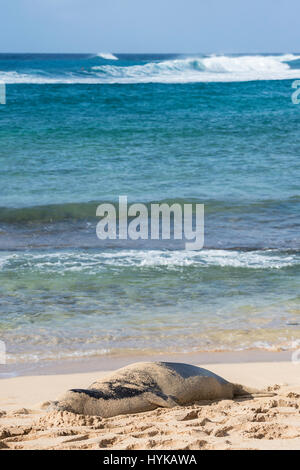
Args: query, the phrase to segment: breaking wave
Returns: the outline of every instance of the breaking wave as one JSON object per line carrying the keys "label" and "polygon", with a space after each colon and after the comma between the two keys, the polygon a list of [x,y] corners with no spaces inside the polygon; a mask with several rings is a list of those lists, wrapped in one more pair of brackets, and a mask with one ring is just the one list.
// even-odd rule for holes
{"label": "breaking wave", "polygon": [[33,271],[53,273],[80,272],[87,274],[97,274],[108,268],[164,268],[171,269],[183,267],[193,267],[205,269],[210,267],[258,269],[280,269],[299,265],[300,261],[299,252],[292,252],[273,250],[243,252],[234,250],[211,250],[206,249],[199,251],[130,250],[120,250],[116,251],[110,250],[98,252],[57,251],[48,253],[36,252],[4,253],[0,254],[0,271]]}
{"label": "breaking wave", "polygon": [[102,52],[103,53],[99,53],[98,52],[97,57],[99,57],[106,60],[118,60],[118,56],[117,58],[114,54],[110,53],[106,53]]}
{"label": "breaking wave", "polygon": [[[300,56],[291,54],[284,55],[272,55],[218,56],[214,55],[203,57],[181,57],[170,60],[153,60],[149,62],[142,61],[138,63],[130,61],[120,61],[116,65],[109,64],[95,65],[76,72],[64,71],[58,75],[53,72],[47,74],[35,72],[0,71],[0,79],[6,83],[31,83],[35,84],[52,83],[73,84],[77,83],[94,84],[111,84],[118,83],[122,84],[147,83],[155,82],[160,83],[219,82],[230,82],[264,80],[279,80],[300,78]],[[100,53],[96,56],[106,60],[120,60],[111,53]]]}

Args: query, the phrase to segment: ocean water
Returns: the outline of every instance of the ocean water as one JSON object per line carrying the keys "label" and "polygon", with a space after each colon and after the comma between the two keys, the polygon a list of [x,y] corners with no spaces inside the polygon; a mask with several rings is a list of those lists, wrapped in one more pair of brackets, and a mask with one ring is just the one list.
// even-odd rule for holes
{"label": "ocean water", "polygon": [[[8,363],[17,368],[19,364],[95,356],[161,352],[295,348],[300,341],[300,293],[300,108],[291,101],[293,79],[300,79],[300,54],[214,56],[194,55],[116,55],[107,52],[97,54],[61,55],[0,54],[0,81],[6,82],[7,104],[0,107],[0,339],[6,343]],[[134,243],[101,241],[96,236],[96,206],[103,202],[117,202],[119,195],[127,195],[129,202],[201,203],[205,205],[205,246],[201,251],[184,251],[171,241],[161,246],[145,240]]]}

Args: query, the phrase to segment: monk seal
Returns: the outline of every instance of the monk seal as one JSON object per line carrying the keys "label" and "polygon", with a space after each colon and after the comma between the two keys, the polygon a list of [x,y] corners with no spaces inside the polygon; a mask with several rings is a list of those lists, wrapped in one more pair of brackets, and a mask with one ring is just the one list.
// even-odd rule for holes
{"label": "monk seal", "polygon": [[54,405],[55,409],[73,412],[79,414],[100,416],[106,418],[118,415],[151,411],[158,407],[165,407],[170,408],[180,405],[187,405],[202,400],[232,399],[237,396],[249,395],[254,396],[273,396],[275,393],[265,393],[252,389],[246,388],[241,385],[231,383],[210,371],[193,365],[182,363],[158,362],[141,362],[129,365],[114,372],[93,383],[86,389],[72,389],[66,392]]}

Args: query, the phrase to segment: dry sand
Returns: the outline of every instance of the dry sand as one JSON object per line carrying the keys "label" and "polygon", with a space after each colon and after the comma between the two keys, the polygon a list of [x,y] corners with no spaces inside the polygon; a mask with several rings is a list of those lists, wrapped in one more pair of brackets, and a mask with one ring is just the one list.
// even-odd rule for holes
{"label": "dry sand", "polygon": [[258,388],[271,387],[278,394],[274,397],[218,401],[214,402],[199,403],[186,407],[178,407],[171,409],[159,409],[149,412],[132,415],[124,415],[106,419],[77,415],[67,412],[49,412],[40,409],[41,403],[55,398],[69,388],[84,388],[106,372],[34,376],[25,376],[0,380],[0,449],[125,449],[129,450],[142,449],[300,449],[300,365],[288,362],[241,363],[201,365],[231,381]]}

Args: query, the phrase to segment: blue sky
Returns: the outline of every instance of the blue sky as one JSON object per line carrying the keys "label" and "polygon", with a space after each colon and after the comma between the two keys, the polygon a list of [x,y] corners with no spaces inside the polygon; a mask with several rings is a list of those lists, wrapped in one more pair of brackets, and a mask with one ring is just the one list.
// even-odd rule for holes
{"label": "blue sky", "polygon": [[1,27],[0,32],[0,52],[99,52],[103,51],[118,52],[203,52],[209,53],[248,52],[300,52],[300,30],[299,26],[300,6],[299,0],[0,0]]}

